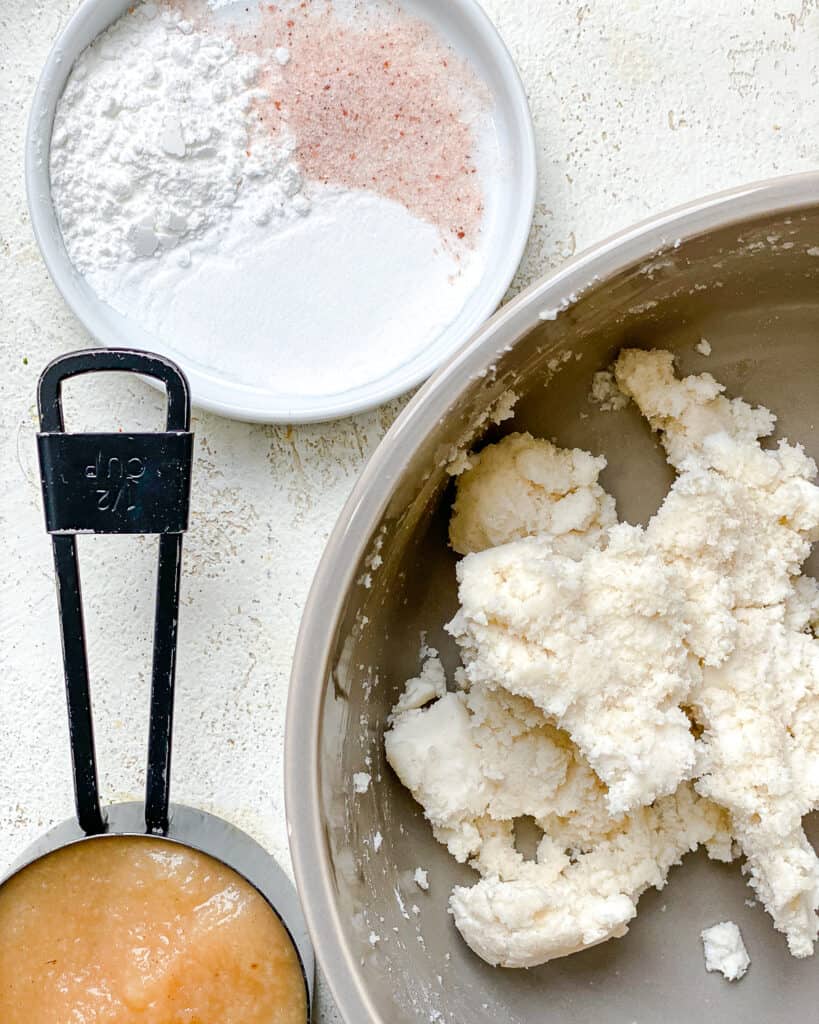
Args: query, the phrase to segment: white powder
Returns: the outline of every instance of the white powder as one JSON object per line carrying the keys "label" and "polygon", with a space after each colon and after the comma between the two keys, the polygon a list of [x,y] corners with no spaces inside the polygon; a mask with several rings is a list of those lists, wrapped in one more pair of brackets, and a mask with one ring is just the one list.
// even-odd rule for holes
{"label": "white powder", "polygon": [[[242,209],[237,210],[216,252],[185,270],[169,262],[160,268],[142,263],[116,277],[113,305],[122,311],[138,310],[140,320],[152,333],[172,342],[180,352],[239,382],[307,395],[331,394],[379,378],[426,348],[457,315],[480,275],[480,263],[474,259],[463,268],[442,246],[437,228],[412,216],[402,205],[371,192],[313,187],[311,214],[298,224],[287,219],[273,228],[259,228],[248,220]],[[242,360],[225,339],[241,339]],[[225,274],[230,273],[230,289],[225,288]]]}
{"label": "white powder", "polygon": [[710,356],[712,352],[712,347],[708,340],[703,337],[695,347],[696,351],[706,357]]}
{"label": "white powder", "polygon": [[98,296],[172,351],[185,366],[193,364],[249,387],[302,395],[333,395],[385,376],[427,348],[456,317],[480,280],[484,259],[479,251],[443,242],[439,229],[377,192],[326,186],[305,181],[293,156],[297,143],[284,128],[275,134],[256,132],[253,104],[262,97],[260,69],[273,82],[292,58],[284,46],[261,58],[242,51],[215,26],[195,27],[177,12],[144,2],[120,19],[82,54],[73,70],[56,113],[51,154],[52,192],[68,254]]}
{"label": "white powder", "polygon": [[254,87],[260,63],[255,57],[239,52],[228,37],[193,32],[177,11],[159,12],[155,4],[143,4],[104,33],[78,59],[56,112],[51,145],[51,184],[65,243],[74,264],[107,298],[114,292],[123,263],[155,271],[163,256],[175,255],[169,266],[190,263],[189,245],[206,240],[211,250],[224,232],[239,201],[257,223],[265,223],[274,213],[291,214],[304,208],[297,201],[301,186],[300,172],[291,159],[294,143],[284,135],[254,139],[251,157],[246,115],[259,90]]}

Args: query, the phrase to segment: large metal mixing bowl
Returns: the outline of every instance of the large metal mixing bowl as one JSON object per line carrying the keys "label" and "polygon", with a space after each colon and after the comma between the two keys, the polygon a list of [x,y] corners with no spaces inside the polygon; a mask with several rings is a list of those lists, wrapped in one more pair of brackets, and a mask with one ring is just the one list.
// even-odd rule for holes
{"label": "large metal mixing bowl", "polygon": [[[295,656],[287,725],[287,799],[297,880],[318,956],[348,1024],[443,1022],[526,1024],[691,1024],[692,1020],[763,1024],[819,1019],[819,971],[815,960],[795,961],[759,906],[752,906],[738,866],[715,865],[697,853],[674,871],[664,892],[646,892],[628,936],[529,972],[489,968],[462,943],[446,910],[451,885],[476,877],[435,842],[421,813],[385,763],[382,740],[388,712],[403,684],[419,668],[419,635],[423,629],[451,666],[456,654],[441,627],[456,609],[455,558],[445,536],[454,488],[446,465],[457,450],[519,429],[608,456],[603,483],[616,497],[621,518],[644,522],[662,499],[672,475],[637,409],[603,413],[587,399],[593,372],[606,367],[623,344],[672,348],[683,372],[710,370],[734,392],[777,412],[781,432],[819,453],[819,173],[777,180],[706,200],[637,227],[581,256],[509,304],[423,389],[395,424],[370,462],[332,535],[311,592]],[[725,918],[739,922],[753,961],[747,977],[733,986],[704,970],[699,931]],[[512,418],[493,425],[486,414],[510,388],[519,398]],[[430,889],[423,893],[411,879],[417,866],[429,870]],[[353,792],[356,771],[373,775],[366,793]],[[703,336],[713,345],[708,359],[694,349]]]}

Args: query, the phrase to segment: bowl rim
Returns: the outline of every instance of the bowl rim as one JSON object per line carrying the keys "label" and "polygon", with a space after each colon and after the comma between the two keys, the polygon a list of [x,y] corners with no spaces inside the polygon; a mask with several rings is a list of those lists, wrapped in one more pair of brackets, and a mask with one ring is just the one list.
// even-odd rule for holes
{"label": "bowl rim", "polygon": [[[370,410],[417,387],[467,343],[477,327],[498,308],[522,260],[533,219],[537,194],[537,149],[533,122],[524,86],[514,60],[495,26],[477,0],[448,0],[455,16],[483,47],[487,59],[497,71],[499,87],[492,92],[505,111],[514,140],[518,162],[507,188],[516,198],[517,213],[496,270],[472,293],[477,303],[468,319],[462,313],[416,356],[378,379],[335,394],[303,398],[296,407],[288,404],[286,395],[249,391],[243,402],[243,387],[182,358],[181,362],[190,381],[194,406],[228,417],[251,422],[291,424],[321,422]],[[72,263],[66,251],[51,196],[49,158],[55,109],[75,61],[85,47],[88,27],[104,14],[111,16],[101,32],[124,12],[128,0],[83,0],[56,38],[40,73],[29,114],[25,144],[25,185],[33,232],[49,274],[69,308],[93,339],[103,345],[127,343],[138,348],[157,348],[152,335],[133,324],[97,298]],[[465,321],[444,350],[433,353],[436,344],[460,318]],[[180,354],[164,343],[157,350],[179,361]]]}
{"label": "bowl rim", "polygon": [[320,785],[320,747],[321,709],[335,631],[360,559],[388,503],[402,468],[452,404],[506,344],[513,345],[538,322],[540,310],[558,311],[567,298],[599,286],[622,269],[648,259],[682,241],[757,217],[819,206],[819,170],[764,180],[706,196],[651,217],[594,245],[526,289],[494,315],[453,358],[429,380],[398,417],[367,464],[341,512],[325,548],[306,601],[293,658],[285,728],[285,799],[294,872],[317,957],[342,1016],[359,1024],[391,1024],[377,1011],[367,992],[364,970],[345,942],[328,859],[324,854],[326,837],[321,814]]}

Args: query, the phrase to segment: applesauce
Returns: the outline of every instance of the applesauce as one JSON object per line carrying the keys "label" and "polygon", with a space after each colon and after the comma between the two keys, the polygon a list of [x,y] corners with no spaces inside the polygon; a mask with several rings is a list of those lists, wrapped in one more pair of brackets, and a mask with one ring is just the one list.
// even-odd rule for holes
{"label": "applesauce", "polygon": [[299,958],[288,933],[265,899],[234,871],[206,855],[163,839],[111,836],[63,848],[30,865],[0,887],[0,1020],[5,1024],[303,1024],[307,1021],[307,992]]}

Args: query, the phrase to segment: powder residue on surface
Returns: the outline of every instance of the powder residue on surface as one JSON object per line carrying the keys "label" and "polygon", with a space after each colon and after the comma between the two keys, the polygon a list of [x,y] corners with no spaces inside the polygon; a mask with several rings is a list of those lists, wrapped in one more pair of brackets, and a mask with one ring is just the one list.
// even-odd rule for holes
{"label": "powder residue on surface", "polygon": [[331,3],[302,3],[295,7],[263,5],[259,27],[238,37],[239,45],[260,52],[288,51],[287,64],[271,61],[261,77],[266,96],[257,103],[258,118],[270,130],[277,130],[283,121],[297,140],[296,156],[306,176],[324,184],[373,190],[404,205],[416,216],[439,227],[444,237],[475,244],[485,204],[474,158],[475,141],[469,110],[485,105],[484,89],[468,66],[443,43],[430,26],[391,4],[355,4],[354,18],[341,20]]}

